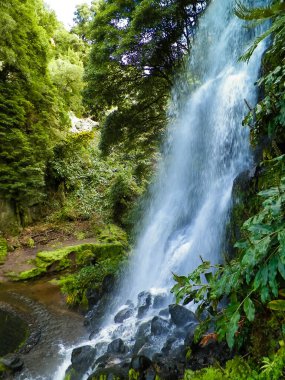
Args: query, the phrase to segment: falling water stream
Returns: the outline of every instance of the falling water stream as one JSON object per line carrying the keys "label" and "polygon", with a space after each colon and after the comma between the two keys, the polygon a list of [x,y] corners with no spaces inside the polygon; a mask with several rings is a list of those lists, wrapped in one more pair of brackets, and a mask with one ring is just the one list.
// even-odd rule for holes
{"label": "falling water stream", "polygon": [[[212,0],[207,10],[200,20],[199,28],[191,54],[187,76],[192,78],[193,85],[188,94],[182,97],[179,81],[173,90],[171,110],[175,108],[176,115],[169,126],[164,152],[155,183],[151,190],[151,199],[139,228],[141,232],[138,237],[129,270],[122,282],[119,294],[123,304],[129,299],[136,305],[137,294],[146,290],[152,294],[153,299],[158,294],[168,294],[172,283],[172,273],[187,274],[200,263],[200,257],[216,262],[222,260],[222,253],[225,235],[225,227],[229,217],[233,184],[239,174],[251,168],[253,162],[249,145],[249,130],[242,126],[242,121],[248,110],[246,103],[252,106],[256,103],[256,90],[254,85],[259,73],[261,57],[265,48],[261,43],[248,63],[238,62],[239,58],[255,37],[255,31],[244,28],[243,22],[233,15],[234,0]],[[119,337],[132,347],[136,331],[143,322],[157,314],[159,310],[150,308],[147,314],[138,320],[136,313],[120,324],[113,322],[114,315],[126,306],[110,311],[100,331],[92,340],[80,343],[95,346],[100,343],[97,356],[103,355],[111,341]],[[65,359],[53,378],[57,380],[63,379],[66,370],[70,363],[71,348],[64,347],[61,353]],[[258,1],[244,1],[248,6],[257,6]],[[160,348],[163,342],[156,343]]]}

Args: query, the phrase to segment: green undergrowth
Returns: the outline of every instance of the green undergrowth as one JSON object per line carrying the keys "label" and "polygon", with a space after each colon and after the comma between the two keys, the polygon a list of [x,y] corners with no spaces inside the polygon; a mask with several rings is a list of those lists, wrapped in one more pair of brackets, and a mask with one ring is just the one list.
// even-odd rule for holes
{"label": "green undergrowth", "polygon": [[4,264],[5,260],[6,260],[8,247],[6,239],[0,237],[0,265],[3,264]]}
{"label": "green undergrowth", "polygon": [[126,261],[126,256],[122,254],[118,254],[118,255],[100,260],[96,264],[83,267],[79,271],[75,273],[61,278],[58,283],[59,283],[62,293],[66,295],[66,299],[67,303],[74,306],[76,305],[87,306],[88,304],[86,296],[86,291],[89,289],[97,289],[100,293],[103,280],[108,275],[118,275],[121,268]]}
{"label": "green undergrowth", "polygon": [[228,361],[223,369],[218,363],[214,366],[197,371],[186,370],[184,376],[184,380],[279,380],[284,378],[285,353],[284,342],[280,342],[281,346],[277,352],[269,357],[263,357],[260,364],[256,365],[253,361],[237,356],[233,359]]}
{"label": "green undergrowth", "polygon": [[97,243],[89,244],[84,244],[62,248],[52,251],[46,251],[38,252],[34,261],[35,267],[27,271],[22,272],[17,276],[16,280],[27,280],[46,274],[46,273],[57,272],[70,268],[75,269],[91,263],[91,261],[103,260],[123,254],[124,249],[123,245],[119,243]]}

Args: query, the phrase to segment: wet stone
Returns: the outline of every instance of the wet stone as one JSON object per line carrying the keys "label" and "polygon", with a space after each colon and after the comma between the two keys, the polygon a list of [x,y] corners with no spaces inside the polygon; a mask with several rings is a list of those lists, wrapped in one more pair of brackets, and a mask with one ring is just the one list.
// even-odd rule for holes
{"label": "wet stone", "polygon": [[128,350],[128,348],[124,343],[122,339],[118,338],[119,339],[116,339],[109,344],[107,350],[108,353],[121,354],[125,354]]}
{"label": "wet stone", "polygon": [[151,294],[148,292],[144,291],[138,294],[138,312],[137,316],[138,318],[142,318],[145,315],[149,308],[151,304]]}
{"label": "wet stone", "polygon": [[0,359],[0,363],[1,363],[9,369],[10,369],[13,371],[18,371],[22,369],[24,365],[23,361],[16,355],[14,354],[9,354],[1,358]]}
{"label": "wet stone", "polygon": [[96,349],[88,345],[86,346],[79,347],[73,350],[72,353],[71,359],[72,367],[73,368],[79,373],[83,374],[93,363],[95,359],[96,351]]}
{"label": "wet stone", "polygon": [[167,334],[169,331],[170,327],[170,323],[166,320],[158,316],[156,316],[152,319],[151,324],[151,333],[156,336],[159,335]]}
{"label": "wet stone", "polygon": [[165,295],[159,294],[161,295],[156,295],[153,300],[153,308],[156,309],[160,309],[166,305],[167,303],[167,297],[166,293]]}
{"label": "wet stone", "polygon": [[160,316],[168,318],[169,316],[169,308],[167,308],[169,307],[165,308],[161,310],[160,309],[159,316]]}
{"label": "wet stone", "polygon": [[174,304],[170,305],[169,306],[169,312],[171,316],[171,319],[174,324],[178,326],[184,326],[189,323],[192,322],[198,323],[198,321],[194,313],[190,310],[180,305]]}
{"label": "wet stone", "polygon": [[115,315],[114,320],[115,323],[121,323],[125,320],[129,318],[134,314],[134,310],[132,309],[133,308],[127,307],[121,310]]}

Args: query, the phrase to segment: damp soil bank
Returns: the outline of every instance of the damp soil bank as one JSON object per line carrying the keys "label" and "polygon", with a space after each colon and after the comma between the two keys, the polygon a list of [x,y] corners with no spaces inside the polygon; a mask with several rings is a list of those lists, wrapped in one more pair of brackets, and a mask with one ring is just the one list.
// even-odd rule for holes
{"label": "damp soil bank", "polygon": [[25,283],[9,283],[11,282],[0,283],[0,356],[3,356],[10,352],[16,352],[24,363],[24,369],[12,376],[16,379],[34,380],[39,379],[52,379],[52,375],[60,363],[62,359],[60,352],[61,347],[72,347],[74,344],[79,343],[79,339],[86,339],[86,332],[83,325],[83,316],[71,310],[66,306],[65,301],[57,286],[50,283],[48,279],[27,282]]}

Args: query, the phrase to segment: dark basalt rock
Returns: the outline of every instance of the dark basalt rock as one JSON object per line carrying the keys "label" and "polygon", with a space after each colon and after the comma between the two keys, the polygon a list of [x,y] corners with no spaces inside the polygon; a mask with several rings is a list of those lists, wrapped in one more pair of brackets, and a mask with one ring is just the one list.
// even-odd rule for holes
{"label": "dark basalt rock", "polygon": [[17,355],[13,354],[9,354],[1,358],[0,359],[0,363],[1,363],[6,367],[14,372],[18,371],[22,369],[24,365],[23,361]]}
{"label": "dark basalt rock", "polygon": [[161,309],[162,307],[167,305],[167,295],[156,295],[153,300],[153,308],[156,309]]}
{"label": "dark basalt rock", "polygon": [[184,342],[185,346],[191,346],[194,340],[194,337],[195,331],[198,325],[197,323],[191,323],[185,326],[185,333],[186,331]]}
{"label": "dark basalt rock", "polygon": [[133,369],[138,372],[142,372],[146,370],[151,367],[152,367],[152,361],[147,357],[142,355],[138,355],[138,356],[133,357],[131,361],[130,368]]}
{"label": "dark basalt rock", "polygon": [[145,315],[149,308],[151,304],[151,294],[148,292],[144,291],[138,294],[138,312],[137,316],[138,318],[142,318]]}
{"label": "dark basalt rock", "polygon": [[175,362],[168,357],[161,353],[159,353],[154,355],[152,361],[154,366],[155,366],[157,373],[159,377],[160,378],[164,380],[175,380],[179,379],[179,371]]}
{"label": "dark basalt rock", "polygon": [[156,336],[159,335],[167,334],[169,331],[170,327],[170,323],[166,320],[158,316],[156,316],[152,319],[151,324],[151,333]]}
{"label": "dark basalt rock", "polygon": [[121,368],[120,366],[115,366],[113,367],[101,369],[97,369],[93,374],[88,377],[88,380],[102,380],[100,379],[109,380],[128,380],[128,369]]}
{"label": "dark basalt rock", "polygon": [[133,357],[130,365],[130,369],[134,370],[138,376],[138,379],[153,380],[155,380],[156,376],[156,372],[154,369],[152,361],[147,357],[142,355],[137,356]]}
{"label": "dark basalt rock", "polygon": [[210,341],[206,346],[202,347],[201,346],[192,344],[191,348],[192,350],[191,357],[188,366],[193,370],[198,370],[210,366],[215,364],[213,363],[219,362],[223,366],[229,360],[233,357],[233,353],[229,349],[225,342],[220,343],[215,341]]}
{"label": "dark basalt rock", "polygon": [[170,312],[172,322],[176,325],[182,327],[191,322],[195,323],[199,323],[194,313],[190,310],[180,305],[174,304],[171,305],[169,305],[169,314]]}
{"label": "dark basalt rock", "polygon": [[76,348],[72,352],[71,360],[72,366],[72,367],[76,372],[80,374],[84,374],[87,370],[93,363],[95,359],[96,351],[97,350],[90,346],[84,346]]}
{"label": "dark basalt rock", "polygon": [[104,278],[102,284],[102,294],[109,293],[114,289],[115,281],[115,276],[112,274],[107,274]]}
{"label": "dark basalt rock", "polygon": [[41,336],[41,330],[37,330],[33,332],[32,332],[30,336],[28,338],[24,345],[19,351],[21,353],[22,353],[26,354],[30,352],[32,348],[36,346],[40,340]]}
{"label": "dark basalt rock", "polygon": [[124,343],[122,339],[118,338],[119,339],[116,339],[109,344],[107,350],[108,353],[121,354],[126,354],[124,353],[128,352],[128,348]]}
{"label": "dark basalt rock", "polygon": [[160,309],[159,316],[160,316],[168,318],[169,316],[169,307],[165,308],[161,310]]}
{"label": "dark basalt rock", "polygon": [[98,303],[102,296],[102,292],[100,290],[96,289],[88,289],[86,292],[86,297],[88,301],[88,305],[90,309],[91,308],[94,306]]}
{"label": "dark basalt rock", "polygon": [[134,314],[134,310],[128,306],[117,313],[114,318],[114,322],[117,323],[121,323],[125,320],[129,318]]}
{"label": "dark basalt rock", "polygon": [[107,353],[101,356],[95,361],[95,366],[96,364],[98,368],[105,368],[107,365],[111,357],[111,355]]}

